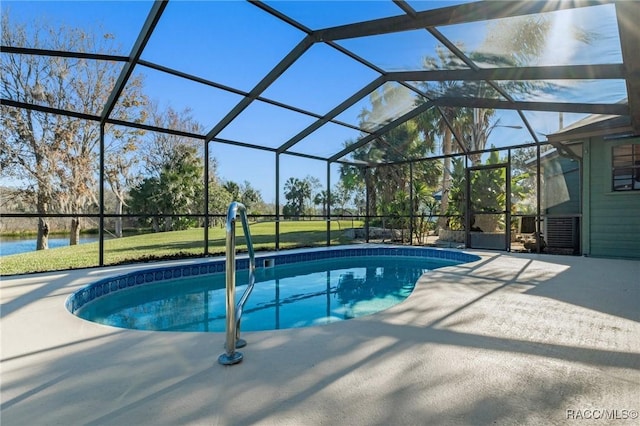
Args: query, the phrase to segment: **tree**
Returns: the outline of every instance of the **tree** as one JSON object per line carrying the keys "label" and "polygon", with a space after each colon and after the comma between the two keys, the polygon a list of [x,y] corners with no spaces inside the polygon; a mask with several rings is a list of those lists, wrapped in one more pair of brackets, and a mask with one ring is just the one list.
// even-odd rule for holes
{"label": "tree", "polygon": [[341,179],[334,187],[331,192],[331,207],[338,206],[339,214],[345,214],[347,204],[348,204],[352,197],[352,191],[350,191]]}
{"label": "tree", "polygon": [[328,201],[329,203],[329,196],[328,191],[323,190],[315,194],[313,198],[313,204],[316,206],[320,206],[322,216],[326,218],[329,210]]}
{"label": "tree", "polygon": [[224,183],[223,187],[231,196],[232,200],[238,200],[239,202],[240,196],[240,187],[236,182],[230,181],[228,181]]}
{"label": "tree", "polygon": [[[138,150],[142,169],[146,172],[146,177],[130,190],[129,201],[133,203],[129,208],[130,213],[149,213],[163,216],[152,220],[142,220],[143,223],[152,224],[155,231],[184,229],[196,225],[197,220],[179,217],[180,214],[204,213],[204,184],[205,180],[203,172],[204,159],[200,156],[201,141],[187,137],[173,134],[157,132],[147,132],[144,137],[138,141]],[[178,111],[169,105],[163,109],[155,102],[149,102],[149,116],[152,124],[158,127],[193,133],[203,133],[203,127],[193,116],[189,108]],[[216,159],[209,159],[210,170],[209,187],[216,178]],[[144,193],[152,198],[153,206],[141,198]]]}
{"label": "tree", "polygon": [[263,199],[260,191],[252,187],[252,185],[246,179],[240,187],[240,200],[245,206],[249,214],[258,214],[265,208]]}
{"label": "tree", "polygon": [[[543,52],[547,43],[550,26],[550,18],[545,14],[503,20],[499,20],[489,26],[486,37],[477,50],[468,55],[473,62],[482,66],[512,67],[533,65]],[[485,149],[489,135],[497,123],[492,121],[495,111],[491,109],[451,108],[445,107],[438,110],[431,108],[419,121],[420,127],[427,137],[442,140],[443,154],[447,156],[455,152],[457,147],[452,144],[452,128],[460,138],[459,142],[469,151],[477,151]],[[422,90],[435,96],[456,96],[491,97],[495,96],[495,90],[484,81],[445,81],[422,84]],[[424,58],[425,69],[450,69],[463,67],[462,60],[442,46],[436,48],[436,56]],[[552,87],[550,83],[519,81],[501,82],[501,88],[512,95],[521,94]],[[442,184],[441,214],[445,214],[449,209],[450,189],[452,184],[451,171],[451,161],[445,156]],[[580,40],[586,43],[590,42],[590,35],[575,29],[572,33]],[[473,165],[480,164],[480,154],[473,154],[469,156]],[[421,98],[418,103],[427,101]]]}
{"label": "tree", "polygon": [[[167,214],[177,215],[184,214],[195,214],[204,212],[204,205],[200,202],[203,198],[204,186],[203,172],[204,168],[202,159],[198,157],[196,149],[184,145],[179,147],[172,156],[171,161],[163,167],[160,177],[162,202]],[[165,230],[180,230],[195,226],[198,222],[194,219],[181,217],[167,216],[165,220]]]}
{"label": "tree", "polygon": [[[339,181],[347,195],[348,199],[352,199],[354,206],[359,214],[364,214],[366,207],[365,184],[366,168],[359,166],[340,164],[340,181]],[[348,146],[355,141],[347,141],[344,146]]]}
{"label": "tree", "polygon": [[[414,158],[423,158],[433,151],[433,139],[424,138],[423,133],[416,120],[411,120],[396,127],[369,143],[353,151],[350,156],[359,162],[372,163],[371,167],[341,165],[341,179],[347,189],[352,190],[366,188],[369,198],[369,213],[384,215],[396,214],[403,204],[398,202],[397,193],[401,191],[409,192],[410,174],[410,167],[406,160]],[[366,129],[370,124],[380,122],[379,118],[389,114],[389,109],[395,112],[398,103],[414,102],[412,98],[403,100],[404,87],[388,85],[370,94],[371,109],[364,109],[360,115],[360,127]],[[414,179],[433,185],[438,174],[438,167],[432,162],[416,162],[414,166]],[[388,165],[383,163],[395,163],[400,161],[404,164],[392,164]],[[348,146],[354,142],[350,141],[344,144]]]}
{"label": "tree", "polygon": [[433,194],[432,188],[430,188],[425,182],[417,181],[413,181],[413,200],[412,204],[414,209],[414,216],[413,229],[416,240],[420,243],[424,243],[424,238],[428,233],[432,224],[432,218],[436,211],[438,203]]}
{"label": "tree", "polygon": [[307,175],[303,180],[307,182],[310,191],[310,195],[305,199],[305,203],[303,209],[305,214],[317,214],[315,207],[314,209],[316,195],[320,193],[325,193],[319,197],[324,198],[325,204],[328,197],[326,190],[322,189],[323,187],[319,179],[315,176]]}
{"label": "tree", "polygon": [[[0,130],[0,162],[2,175],[14,177],[22,182],[35,193],[37,213],[41,214],[38,223],[37,249],[48,249],[49,221],[45,216],[52,211],[79,214],[90,204],[95,203],[97,151],[99,140],[99,128],[97,124],[69,116],[48,114],[29,109],[18,109],[2,105],[3,126]],[[2,97],[30,104],[47,106],[80,113],[97,114],[102,110],[119,75],[120,68],[116,63],[105,61],[37,55],[24,55],[3,53],[1,67]],[[105,34],[101,39],[80,29],[65,27],[54,29],[43,23],[16,24],[10,20],[9,12],[2,15],[2,46],[22,46],[61,51],[115,53],[113,35]],[[145,99],[140,95],[141,78],[132,78],[129,83],[129,88],[113,111],[112,116],[121,120],[138,121],[143,118],[141,107]],[[70,244],[76,244],[79,238],[80,221],[74,216],[71,223]]]}
{"label": "tree", "polygon": [[209,213],[220,215],[222,216],[212,218],[212,222],[211,224],[215,226],[218,222],[222,227],[226,220],[226,214],[228,207],[233,200],[231,194],[215,179],[209,179]]}
{"label": "tree", "polygon": [[[444,157],[443,161],[441,187],[440,214],[445,216],[449,210],[450,190],[452,183],[452,161],[450,155],[460,151],[460,143],[465,143],[464,139],[455,141],[458,138],[462,138],[468,134],[467,130],[472,126],[473,120],[469,115],[474,113],[468,108],[443,107],[441,108],[431,108],[416,118],[417,124],[426,139],[434,142],[440,140]],[[441,96],[453,96],[470,95],[481,96],[480,88],[484,86],[473,83],[462,87],[459,81],[441,81],[433,83],[424,83],[422,89],[427,93],[431,93]],[[436,57],[428,57],[424,59],[424,67],[428,69],[450,69],[460,66],[460,59],[447,49],[442,46],[436,46]],[[466,137],[466,150],[472,150],[470,145],[479,146],[479,144],[469,142],[479,139],[474,136]],[[439,219],[439,227],[446,227],[447,217],[443,216]],[[419,97],[416,104],[423,104],[427,100]],[[482,123],[486,121],[488,114],[484,113]]]}
{"label": "tree", "polygon": [[149,218],[143,216],[137,220],[144,225],[151,225],[154,232],[161,232],[160,219],[157,215],[162,214],[162,206],[158,203],[159,195],[161,192],[159,178],[155,177],[147,177],[135,186],[129,192],[129,198],[127,205],[131,211],[140,214],[154,215]]}
{"label": "tree", "polygon": [[291,177],[285,182],[284,190],[285,198],[287,201],[283,209],[283,213],[285,217],[291,217],[298,218],[304,214],[306,202],[310,199],[312,194],[311,183],[308,178],[302,179]]}
{"label": "tree", "polygon": [[[138,150],[140,139],[145,133],[144,131],[126,130],[113,126],[109,132],[112,136],[111,141],[108,145],[105,151],[105,171],[104,169],[105,180],[110,187],[112,192],[116,199],[115,215],[122,215],[126,204],[126,199],[129,189],[136,185],[140,175],[135,174],[136,168],[140,161],[136,154]],[[123,236],[122,216],[115,217],[115,224],[114,235],[119,238]]]}
{"label": "tree", "polygon": [[234,200],[242,203],[245,207],[247,211],[247,214],[258,214],[265,208],[265,204],[262,198],[261,192],[252,187],[251,183],[245,180],[241,185],[233,181],[225,181],[220,189],[228,194],[229,202],[225,205],[225,209],[230,202]]}
{"label": "tree", "polygon": [[[180,144],[162,167],[159,177],[148,177],[130,191],[129,207],[134,213],[146,213],[160,216],[150,219],[155,231],[167,231],[187,229],[197,224],[197,220],[180,215],[203,213],[203,205],[199,202],[203,199],[204,184],[202,159],[198,156],[195,148]],[[143,219],[145,223],[149,224],[149,219]]]}
{"label": "tree", "polygon": [[[157,132],[149,132],[147,137],[141,141],[141,157],[144,162],[147,173],[153,176],[157,176],[173,157],[176,149],[182,149],[181,147],[188,147],[196,150],[201,147],[202,141],[173,134]],[[149,107],[150,119],[153,125],[157,127],[171,129],[196,134],[204,132],[204,128],[193,116],[192,110],[188,107],[179,112],[169,105],[163,109],[155,102],[150,102]]]}

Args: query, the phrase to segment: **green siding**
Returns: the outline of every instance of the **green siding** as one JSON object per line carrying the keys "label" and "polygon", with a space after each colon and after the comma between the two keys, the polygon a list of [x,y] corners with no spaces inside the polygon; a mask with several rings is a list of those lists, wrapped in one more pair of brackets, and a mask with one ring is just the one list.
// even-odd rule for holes
{"label": "green siding", "polygon": [[612,147],[616,145],[633,143],[640,144],[640,138],[614,141],[607,141],[600,138],[594,138],[587,143],[584,155],[585,169],[584,185],[585,197],[583,231],[585,240],[583,251],[593,256],[608,257],[640,258],[640,191],[618,192],[612,192],[611,163]]}

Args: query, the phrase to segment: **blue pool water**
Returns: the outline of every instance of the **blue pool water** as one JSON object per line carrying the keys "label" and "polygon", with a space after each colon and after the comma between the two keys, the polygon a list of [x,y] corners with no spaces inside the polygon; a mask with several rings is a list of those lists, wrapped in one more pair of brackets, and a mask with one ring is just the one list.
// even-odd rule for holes
{"label": "blue pool water", "polygon": [[[257,258],[256,281],[254,289],[244,309],[242,320],[242,330],[253,331],[313,326],[369,315],[386,309],[402,301],[411,294],[418,278],[428,270],[475,260],[476,256],[464,253],[430,249],[374,249],[344,249],[271,256],[275,267],[263,268],[264,259]],[[76,292],[67,300],[67,308],[81,318],[110,326],[144,330],[225,332],[225,287],[224,262],[217,261],[134,273],[102,280]],[[238,284],[236,301],[245,290],[247,279],[246,260],[239,260],[236,280]]]}

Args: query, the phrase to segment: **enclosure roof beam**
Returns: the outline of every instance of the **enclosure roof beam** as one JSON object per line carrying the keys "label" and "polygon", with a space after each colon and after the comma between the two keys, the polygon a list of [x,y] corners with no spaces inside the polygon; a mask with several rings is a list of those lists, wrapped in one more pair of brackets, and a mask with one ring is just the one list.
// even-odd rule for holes
{"label": "enclosure roof beam", "polygon": [[314,32],[319,41],[327,41],[370,36],[420,29],[428,27],[443,26],[519,16],[598,5],[612,2],[608,0],[555,1],[514,1],[506,2],[502,1],[488,0],[424,11],[416,12],[415,16],[403,15],[378,19],[328,28]]}
{"label": "enclosure roof beam", "polygon": [[145,130],[155,132],[177,136],[202,140],[206,139],[204,135],[175,129],[164,128],[156,126],[146,124],[142,123],[136,123],[110,118],[106,120],[106,123]]}
{"label": "enclosure roof beam", "polygon": [[[462,157],[467,155],[482,154],[497,151],[503,151],[513,149],[518,149],[535,147],[539,144],[536,142],[517,145],[513,145],[497,148],[492,148],[481,150],[476,150],[472,151],[455,153],[444,155],[425,157],[413,158],[409,160],[404,160],[385,163],[371,164],[371,166],[384,165],[399,165],[406,164],[410,162],[415,163],[425,161],[435,161],[447,158],[453,158]],[[550,142],[542,142],[543,145]]]}
{"label": "enclosure roof beam", "polygon": [[261,1],[253,0],[248,0],[250,4],[255,6],[277,18],[283,21],[308,35],[312,34],[312,30],[299,22],[293,19],[286,14],[282,13]]}
{"label": "enclosure roof beam", "polygon": [[84,52],[63,51],[46,49],[32,48],[8,46],[1,45],[0,48],[1,53],[16,54],[39,56],[60,57],[69,58],[112,61],[119,62],[126,62],[129,58],[126,56],[96,53]]}
{"label": "enclosure roof beam", "polygon": [[521,101],[513,102],[487,98],[444,97],[433,100],[434,105],[439,106],[478,108],[535,111],[558,112],[596,114],[629,115],[629,106],[625,104],[582,103],[548,102],[537,102]]}
{"label": "enclosure roof beam", "polygon": [[156,0],[152,6],[146,20],[130,53],[128,61],[124,66],[108,99],[101,114],[101,118],[103,123],[107,120],[114,108],[136,65],[162,14],[166,7],[168,0]]}
{"label": "enclosure roof beam", "polygon": [[375,132],[366,136],[355,143],[345,148],[336,154],[328,158],[328,161],[334,162],[346,155],[370,142],[407,121],[419,115],[433,106],[433,102],[430,101],[423,104],[383,126]]}
{"label": "enclosure roof beam", "polygon": [[628,103],[631,114],[631,125],[636,135],[640,133],[640,55],[638,55],[638,42],[640,38],[640,5],[636,2],[620,2],[616,3],[616,11],[624,66],[627,77],[626,81],[627,89]]}
{"label": "enclosure roof beam", "polygon": [[138,62],[139,65],[165,73],[173,75],[191,81],[202,84],[242,96],[248,96],[247,92],[237,89],[200,77],[159,64],[141,59]]}
{"label": "enclosure roof beam", "polygon": [[228,139],[222,138],[215,138],[209,141],[211,142],[220,143],[227,145],[235,146],[260,150],[262,151],[275,152],[275,148],[247,143]]}
{"label": "enclosure roof beam", "polygon": [[360,99],[373,91],[383,84],[386,80],[382,75],[362,88],[340,104],[329,112],[324,116],[293,137],[278,148],[277,152],[280,153],[284,152],[322,126],[356,103]]}
{"label": "enclosure roof beam", "polygon": [[295,156],[297,157],[315,160],[324,162],[328,161],[327,158],[311,154],[302,153],[298,152],[286,151],[288,152],[284,152],[281,154]]}
{"label": "enclosure roof beam", "polygon": [[624,79],[627,75],[623,64],[597,64],[591,65],[544,66],[534,67],[494,68],[439,70],[408,71],[392,72],[388,73],[388,79],[392,81],[468,81],[501,80],[515,81],[524,80],[582,79]]}
{"label": "enclosure roof beam", "polygon": [[535,142],[538,143],[540,142],[537,134],[530,123],[527,119],[522,110],[517,110],[517,112],[519,116],[526,128],[529,133],[532,137]]}
{"label": "enclosure roof beam", "polygon": [[[469,58],[453,43],[435,28],[426,27],[425,30],[428,32],[453,53],[457,57],[461,59],[467,66],[474,70],[480,68]],[[462,152],[468,151],[463,143],[458,133],[454,128],[449,120],[444,113],[441,107],[436,107],[440,115],[453,136],[456,143]],[[418,12],[404,0],[393,0],[395,4],[399,7],[409,16],[415,20]],[[425,93],[420,92],[427,99],[431,101],[432,97]],[[406,81],[413,81],[406,79],[396,80],[395,81],[406,84]],[[388,81],[394,81],[394,79],[391,74],[387,74]]]}
{"label": "enclosure roof beam", "polygon": [[[427,31],[469,67],[467,71],[478,72],[481,68],[459,48],[444,35],[436,27],[426,27]],[[457,144],[462,152],[467,152],[468,149],[459,136],[444,113],[441,107],[437,107],[440,114],[453,135]],[[494,81],[488,78],[481,78],[485,81],[509,102],[514,102],[515,100],[511,95]],[[396,4],[410,16],[415,19],[417,12],[404,0],[392,0]],[[537,136],[521,110],[516,111],[536,142],[538,141]],[[447,79],[445,81],[451,81]]]}
{"label": "enclosure roof beam", "polygon": [[[52,114],[76,118],[89,121],[102,122],[102,118],[98,115],[94,115],[56,108],[33,104],[2,98],[0,102],[1,105]],[[126,121],[110,118],[103,122],[105,123],[134,128],[178,136],[204,140],[204,135],[172,129],[163,128],[151,125]]]}
{"label": "enclosure roof beam", "polygon": [[[277,148],[275,148],[257,145],[221,138],[214,138],[210,142],[220,143],[233,146],[238,146],[240,147],[254,149],[275,153],[277,152]],[[327,158],[314,155],[296,152],[287,151],[282,154],[303,158],[321,161],[327,161]],[[346,161],[337,161],[339,163],[352,164]]]}
{"label": "enclosure roof beam", "polygon": [[313,36],[306,36],[303,40],[288,53],[249,93],[245,98],[244,98],[217,124],[213,128],[207,135],[207,140],[211,140],[215,137],[226,127],[243,111],[256,99],[281,75],[298,59],[316,42]]}
{"label": "enclosure roof beam", "polygon": [[443,110],[441,106],[436,106],[438,112],[448,128],[452,135],[453,135],[456,142],[462,153],[463,152],[467,152],[468,150],[467,146],[463,143],[462,139]]}
{"label": "enclosure roof beam", "polygon": [[49,114],[53,114],[71,117],[91,121],[100,121],[101,117],[99,116],[73,111],[40,105],[27,103],[19,101],[4,98],[0,98],[0,105],[10,106],[11,107],[41,112]]}

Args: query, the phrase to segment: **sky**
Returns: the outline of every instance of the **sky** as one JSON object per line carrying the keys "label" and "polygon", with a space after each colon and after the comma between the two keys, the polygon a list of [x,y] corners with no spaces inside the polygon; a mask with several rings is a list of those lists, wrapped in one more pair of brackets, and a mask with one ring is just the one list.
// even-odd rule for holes
{"label": "sky", "polygon": [[[304,34],[245,1],[170,1],[141,58],[248,92],[293,48],[303,39]],[[262,96],[322,115],[375,79],[378,74],[325,44],[316,43],[273,84],[263,92]],[[152,5],[150,1],[72,1],[64,2],[2,1],[2,14],[9,10],[12,20],[23,22],[45,21],[113,35],[121,47],[121,55],[128,55]],[[614,10],[612,4],[573,12],[553,12],[551,38],[537,65],[553,65],[601,63],[621,63],[621,58]],[[133,73],[145,75],[145,92],[161,106],[170,106],[177,111],[190,107],[194,117],[209,131],[241,99],[239,95],[166,75],[148,68],[137,66]],[[217,137],[275,148],[315,121],[313,117],[281,109],[255,100],[237,119],[219,133]],[[387,71],[417,70],[422,68],[422,58],[434,55],[437,41],[423,30],[339,41],[339,44]],[[312,29],[319,29],[353,22],[403,14],[402,10],[390,1],[266,1],[272,6]],[[217,143],[211,143],[211,154],[218,160],[218,174],[224,179],[239,182],[248,181],[259,190],[267,203],[275,201],[275,154]],[[616,102],[626,96],[624,81],[588,82],[581,86],[566,82],[556,82],[558,90],[545,94],[547,99],[588,102]],[[354,130],[330,123],[297,144],[292,150],[322,156],[333,154],[341,149],[345,141],[355,139],[359,134]],[[500,126],[524,126],[515,111],[500,111],[496,116],[499,126],[494,129],[488,145],[505,146],[532,141],[526,130]],[[326,183],[327,163],[284,155],[280,157],[280,191],[289,177],[301,178],[311,175]],[[488,30],[486,22],[440,27],[442,33],[467,51],[481,49]],[[558,129],[558,114],[525,112],[536,132],[542,136]],[[337,117],[342,121],[356,125],[361,109],[370,105],[367,97]],[[595,32],[594,41],[588,46],[569,37],[573,27]],[[426,2],[408,1],[417,11],[461,3],[460,1]],[[331,185],[337,183],[339,167],[331,166]],[[565,126],[584,116],[566,113]]]}

